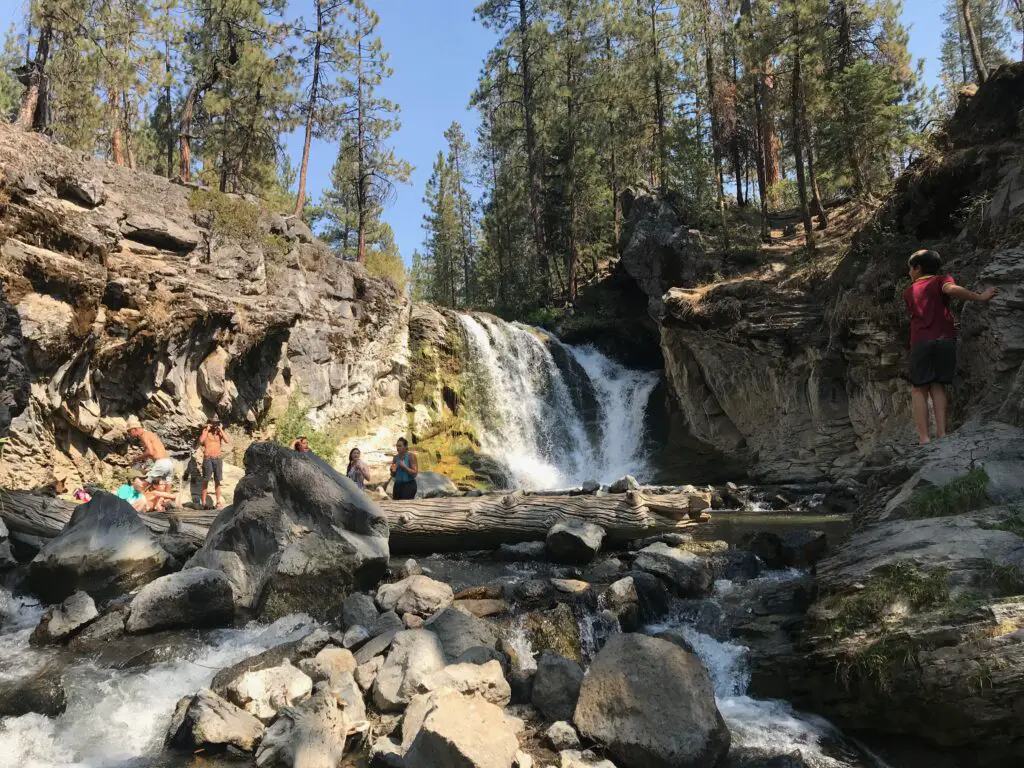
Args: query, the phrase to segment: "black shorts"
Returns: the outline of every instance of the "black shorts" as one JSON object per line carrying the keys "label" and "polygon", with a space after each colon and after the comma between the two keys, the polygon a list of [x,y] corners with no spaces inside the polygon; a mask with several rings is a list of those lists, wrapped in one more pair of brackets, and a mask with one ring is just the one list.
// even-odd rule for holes
{"label": "black shorts", "polygon": [[417,491],[417,482],[414,480],[400,483],[395,483],[393,487],[393,499],[398,500],[411,500],[415,498]]}
{"label": "black shorts", "polygon": [[223,478],[223,465],[222,458],[204,458],[203,463],[203,482],[207,484],[212,477],[216,485],[221,485]]}
{"label": "black shorts", "polygon": [[947,385],[953,383],[957,363],[956,354],[956,339],[938,339],[918,342],[911,347],[909,365],[909,374],[912,385],[916,387],[922,387],[934,383]]}

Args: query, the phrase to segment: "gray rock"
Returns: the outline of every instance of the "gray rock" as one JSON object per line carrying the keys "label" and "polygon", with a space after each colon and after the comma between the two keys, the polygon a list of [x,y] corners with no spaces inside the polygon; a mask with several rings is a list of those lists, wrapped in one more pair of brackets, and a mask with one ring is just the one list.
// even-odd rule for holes
{"label": "gray rock", "polygon": [[186,228],[174,222],[150,213],[138,212],[130,214],[121,224],[120,231],[125,237],[140,243],[180,253],[189,253],[198,246],[200,239],[198,231],[190,226]]}
{"label": "gray rock", "polygon": [[608,760],[600,758],[589,750],[582,752],[578,750],[565,750],[560,753],[559,758],[559,768],[616,768],[615,764]]}
{"label": "gray rock", "polygon": [[365,627],[358,625],[354,625],[344,632],[342,643],[343,647],[355,652],[371,639],[371,634]]}
{"label": "gray rock", "polygon": [[355,653],[355,658],[358,664],[362,665],[374,658],[383,654],[390,648],[397,634],[397,631],[376,636],[369,641]]}
{"label": "gray rock", "polygon": [[425,618],[450,605],[454,599],[454,593],[449,585],[422,575],[414,575],[392,584],[384,584],[379,587],[376,598],[379,606],[385,611],[394,611],[400,615],[411,613]]}
{"label": "gray rock", "polygon": [[552,749],[559,752],[563,750],[575,749],[580,746],[580,742],[579,737],[575,729],[569,722],[563,721],[556,721],[545,733],[545,738]]}
{"label": "gray rock", "polygon": [[281,714],[268,729],[256,753],[256,765],[260,768],[298,768],[305,765],[314,768],[333,768],[341,763],[348,732],[349,721],[344,707],[332,691],[325,687],[320,689],[310,698],[298,706],[283,710]]}
{"label": "gray rock", "polygon": [[326,680],[331,680],[340,675],[353,673],[357,667],[354,655],[348,650],[331,646],[327,646],[314,657],[301,660],[298,665],[299,669],[311,678],[314,684]]}
{"label": "gray rock", "polygon": [[264,734],[264,725],[258,718],[230,703],[208,689],[202,689],[193,697],[187,697],[179,702],[166,742],[171,746],[189,750],[234,747],[245,752],[252,752]]}
{"label": "gray rock", "polygon": [[354,673],[354,678],[361,691],[366,692],[371,689],[376,678],[385,661],[384,656],[377,656],[365,663],[358,666]]}
{"label": "gray rock", "polygon": [[56,645],[66,643],[78,632],[99,616],[94,601],[87,593],[79,591],[71,595],[60,605],[49,609],[44,615],[30,637],[30,645]]}
{"label": "gray rock", "polygon": [[234,609],[233,597],[230,583],[223,573],[203,568],[195,568],[162,577],[146,585],[133,599],[126,628],[129,633],[134,634],[161,629],[188,627],[200,628],[230,626],[233,621]]}
{"label": "gray rock", "polygon": [[356,680],[353,672],[345,671],[334,672],[330,678],[319,683],[314,691],[325,689],[330,691],[338,701],[344,705],[344,711],[346,718],[349,722],[358,722],[366,720],[366,708],[362,690]]}
{"label": "gray rock", "polygon": [[416,498],[422,498],[426,499],[457,495],[459,491],[458,487],[447,477],[438,473],[426,471],[422,471],[417,476],[417,491]]}
{"label": "gray rock", "polygon": [[309,226],[300,218],[296,216],[285,216],[285,223],[287,236],[291,239],[304,243],[310,243],[314,242],[313,234]]}
{"label": "gray rock", "polygon": [[549,720],[570,720],[575,710],[584,674],[579,664],[550,651],[545,651],[538,660],[532,687],[532,704]]}
{"label": "gray rock", "polygon": [[586,494],[593,494],[600,490],[601,484],[597,481],[592,479],[583,482],[580,489]]}
{"label": "gray rock", "polygon": [[125,636],[125,626],[128,614],[126,610],[112,610],[89,624],[77,634],[72,637],[68,645],[69,649],[77,653],[90,653],[101,650],[111,642]]}
{"label": "gray rock", "polygon": [[298,650],[298,641],[292,641],[274,646],[262,652],[221,670],[215,675],[210,685],[211,690],[223,697],[228,697],[228,688],[245,674],[249,672],[256,672],[289,663],[291,659],[299,657]]}
{"label": "gray rock", "polygon": [[369,753],[370,765],[374,768],[406,768],[401,745],[396,743],[390,738],[385,736],[377,739],[371,746]]}
{"label": "gray rock", "polygon": [[436,635],[426,630],[405,630],[396,635],[389,654],[378,674],[373,687],[373,700],[378,709],[386,712],[402,709],[418,691],[422,683],[429,675],[445,666],[444,651]]}
{"label": "gray rock", "polygon": [[582,734],[605,745],[617,764],[625,768],[714,768],[730,750],[730,734],[717,708],[709,674],[698,658],[670,643],[641,635],[624,634],[612,636],[595,658],[583,683],[573,720]]}
{"label": "gray rock", "polygon": [[691,654],[697,654],[691,643],[680,633],[671,631],[664,631],[652,635],[657,639],[663,640],[671,643]]}
{"label": "gray rock", "polygon": [[462,768],[511,768],[519,747],[518,740],[500,708],[477,697],[466,697],[449,689],[417,696],[407,710],[402,727],[406,768],[438,768],[442,766],[458,766]]}
{"label": "gray rock", "polygon": [[547,557],[547,549],[544,542],[531,541],[514,544],[502,544],[499,549],[495,551],[494,555],[497,560],[508,562],[533,561],[545,561]]}
{"label": "gray rock", "polygon": [[47,602],[57,603],[79,590],[87,592],[95,598],[102,599],[119,596],[148,582],[170,569],[173,561],[158,544],[157,539],[128,503],[111,494],[101,492],[93,496],[92,500],[76,507],[70,520],[61,533],[49,541],[30,563],[25,586]]}
{"label": "gray rock", "polygon": [[815,530],[786,531],[781,535],[782,547],[782,555],[785,566],[797,568],[809,568],[815,565],[827,554],[828,548],[827,536],[824,532]]}
{"label": "gray rock", "polygon": [[409,559],[404,561],[394,569],[398,579],[405,579],[414,576],[423,575],[424,571],[415,559]]}
{"label": "gray rock", "polygon": [[426,622],[425,628],[436,634],[440,641],[447,659],[453,662],[469,649],[478,646],[495,648],[497,644],[497,635],[491,624],[484,620],[476,617],[460,608],[454,606],[444,609]]}
{"label": "gray rock", "polygon": [[631,475],[627,475],[612,483],[609,487],[609,492],[615,494],[625,493],[630,490],[640,490],[640,483]]}
{"label": "gray rock", "polygon": [[673,548],[663,543],[655,543],[641,550],[636,559],[635,568],[655,575],[667,581],[679,596],[695,598],[709,595],[713,588],[713,579],[710,569],[702,559],[692,553]]}
{"label": "gray rock", "polygon": [[371,637],[375,637],[400,631],[406,628],[403,621],[395,611],[384,611],[378,618],[369,630]]}
{"label": "gray rock", "polygon": [[257,611],[263,618],[274,619],[293,613],[307,613],[317,619],[330,620],[341,614],[343,601],[353,592],[373,587],[386,571],[388,559],[387,522],[374,503],[350,481],[314,454],[300,454],[274,443],[251,444],[245,454],[246,475],[235,490],[233,506],[216,518],[203,547],[187,565],[223,571],[232,584],[236,606]]}
{"label": "gray rock", "polygon": [[450,688],[466,695],[478,695],[487,701],[502,707],[508,706],[511,699],[511,689],[505,677],[500,662],[493,660],[483,664],[451,664],[427,676],[421,683],[421,690],[427,692],[446,688]]}
{"label": "gray rock", "polygon": [[372,596],[362,593],[354,593],[343,601],[341,613],[341,625],[344,630],[358,625],[369,629],[376,623],[379,613],[374,600]]}
{"label": "gray rock", "polygon": [[549,531],[546,538],[547,551],[555,562],[578,565],[588,564],[597,556],[605,535],[604,529],[597,525],[571,520],[555,524]]}
{"label": "gray rock", "polygon": [[33,712],[48,717],[56,717],[64,712],[67,706],[67,695],[62,682],[62,671],[58,663],[51,663],[31,676],[0,686],[0,720],[7,717],[16,718]]}
{"label": "gray rock", "polygon": [[281,707],[289,706],[311,695],[313,684],[311,678],[286,660],[279,666],[244,673],[227,686],[227,699],[264,721],[270,721]]}
{"label": "gray rock", "polygon": [[503,672],[507,676],[509,669],[509,659],[503,652],[497,649],[486,646],[475,646],[467,649],[456,658],[452,663],[457,664],[485,664],[491,661],[496,661],[501,665]]}

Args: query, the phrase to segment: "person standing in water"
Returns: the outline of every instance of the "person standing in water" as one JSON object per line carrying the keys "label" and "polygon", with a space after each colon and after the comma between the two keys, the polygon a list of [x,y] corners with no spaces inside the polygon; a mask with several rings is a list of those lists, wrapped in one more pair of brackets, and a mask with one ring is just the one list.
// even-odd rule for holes
{"label": "person standing in water", "polygon": [[350,452],[346,475],[351,480],[361,489],[365,489],[365,482],[370,481],[370,474],[368,466],[361,459],[361,452],[359,448],[353,448]]}
{"label": "person standing in water", "polygon": [[418,473],[418,464],[415,455],[409,452],[407,440],[403,437],[398,439],[396,446],[397,453],[390,466],[390,471],[394,481],[393,496],[394,500],[410,500],[415,498],[417,491],[416,477]]}
{"label": "person standing in water", "polygon": [[911,255],[908,262],[908,273],[912,282],[904,291],[904,299],[910,319],[910,343],[909,376],[912,387],[912,409],[914,422],[920,444],[930,443],[928,402],[930,397],[936,424],[936,437],[940,439],[946,436],[947,393],[946,387],[952,383],[957,365],[956,352],[956,331],[950,307],[950,300],[988,302],[998,294],[993,287],[977,293],[957,285],[951,275],[942,273],[942,259],[934,250],[919,250]]}

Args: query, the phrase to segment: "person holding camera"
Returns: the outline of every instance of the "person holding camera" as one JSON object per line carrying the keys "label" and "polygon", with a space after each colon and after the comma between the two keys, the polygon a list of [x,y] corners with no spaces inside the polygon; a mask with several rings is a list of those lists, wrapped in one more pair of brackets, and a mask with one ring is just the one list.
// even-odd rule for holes
{"label": "person holding camera", "polygon": [[207,508],[207,493],[209,481],[213,479],[215,487],[216,508],[220,510],[223,506],[221,491],[223,475],[222,445],[230,442],[218,417],[214,415],[209,418],[200,435],[198,442],[203,451],[201,505]]}

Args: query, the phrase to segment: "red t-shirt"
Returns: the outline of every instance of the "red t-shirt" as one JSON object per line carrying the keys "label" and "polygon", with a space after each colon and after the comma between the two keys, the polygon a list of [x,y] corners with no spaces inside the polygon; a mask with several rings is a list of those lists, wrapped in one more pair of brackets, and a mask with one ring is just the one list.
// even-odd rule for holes
{"label": "red t-shirt", "polygon": [[949,299],[942,289],[945,284],[956,284],[951,275],[936,275],[918,279],[905,289],[904,298],[911,320],[911,347],[918,342],[941,339],[955,339],[956,334],[954,320],[949,307]]}

